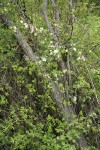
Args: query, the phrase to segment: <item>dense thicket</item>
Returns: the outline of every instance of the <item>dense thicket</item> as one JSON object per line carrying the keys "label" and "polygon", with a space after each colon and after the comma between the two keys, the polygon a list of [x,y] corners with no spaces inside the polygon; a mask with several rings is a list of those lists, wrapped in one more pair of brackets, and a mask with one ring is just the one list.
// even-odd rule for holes
{"label": "dense thicket", "polygon": [[0,149],[5,150],[54,150],[79,150],[77,149],[95,150],[100,149],[100,104],[100,43],[100,11],[99,9],[100,5],[99,0],[26,0],[4,0],[0,2],[0,76],[1,80],[0,87]]}

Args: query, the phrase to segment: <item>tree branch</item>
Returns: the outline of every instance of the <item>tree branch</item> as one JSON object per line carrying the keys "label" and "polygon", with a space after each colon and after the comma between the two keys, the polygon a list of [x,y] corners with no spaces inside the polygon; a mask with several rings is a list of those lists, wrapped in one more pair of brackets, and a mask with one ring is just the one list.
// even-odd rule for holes
{"label": "tree branch", "polygon": [[44,0],[44,1],[41,7],[43,16],[44,16],[44,19],[49,30],[54,36],[54,41],[58,42],[56,41],[58,41],[57,36],[56,36],[52,27],[49,21],[48,16],[46,11],[47,3],[48,5],[48,0]]}

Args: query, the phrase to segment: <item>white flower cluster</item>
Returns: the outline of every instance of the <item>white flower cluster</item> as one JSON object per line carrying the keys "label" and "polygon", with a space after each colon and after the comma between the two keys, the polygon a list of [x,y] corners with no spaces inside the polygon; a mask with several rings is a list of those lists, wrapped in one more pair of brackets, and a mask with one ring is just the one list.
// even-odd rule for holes
{"label": "white flower cluster", "polygon": [[88,116],[92,117],[96,117],[97,116],[95,112],[92,113]]}
{"label": "white flower cluster", "polygon": [[31,34],[34,32],[34,26],[30,24],[30,25],[23,21],[23,18],[21,18],[20,23],[23,24],[26,29],[28,29],[29,27]]}
{"label": "white flower cluster", "polygon": [[44,29],[45,28],[41,27],[39,29],[35,27],[35,29],[36,31],[34,35],[37,36],[38,33],[42,33]]}
{"label": "white flower cluster", "polygon": [[45,73],[44,76],[44,77],[48,77],[46,78],[50,79],[50,76],[49,75]]}
{"label": "white flower cluster", "polygon": [[59,51],[60,50],[56,49],[54,51],[54,55],[56,55]]}
{"label": "white flower cluster", "polygon": [[89,54],[90,53],[93,51],[89,50]]}
{"label": "white flower cluster", "polygon": [[17,30],[16,26],[13,26],[13,29],[16,34]]}
{"label": "white flower cluster", "polygon": [[23,24],[23,20],[19,20],[21,21],[19,22]]}
{"label": "white flower cluster", "polygon": [[75,46],[77,44],[75,43],[71,43],[71,46]]}
{"label": "white flower cluster", "polygon": [[37,64],[41,65],[42,61],[41,60],[36,63]]}
{"label": "white flower cluster", "polygon": [[50,48],[55,48],[55,46],[53,45],[49,45]]}
{"label": "white flower cluster", "polygon": [[57,79],[58,76],[55,72],[54,77],[56,77]]}
{"label": "white flower cluster", "polygon": [[54,26],[57,27],[58,27],[58,24],[55,23]]}
{"label": "white flower cluster", "polygon": [[53,51],[51,49],[50,51],[50,55],[53,55]]}
{"label": "white flower cluster", "polygon": [[58,60],[59,59],[61,55],[59,53],[57,56]]}
{"label": "white flower cluster", "polygon": [[50,40],[50,44],[53,44],[52,40],[51,42]]}
{"label": "white flower cluster", "polygon": [[73,100],[74,100],[75,103],[77,101],[77,97],[75,95]]}
{"label": "white flower cluster", "polygon": [[73,50],[76,51],[76,48],[74,46]]}
{"label": "white flower cluster", "polygon": [[68,52],[68,49],[64,50],[67,52]]}
{"label": "white flower cluster", "polygon": [[90,124],[87,124],[87,127],[90,128],[91,127]]}
{"label": "white flower cluster", "polygon": [[29,26],[31,33],[31,35],[34,31],[34,26],[32,25]]}
{"label": "white flower cluster", "polygon": [[71,47],[73,47],[73,50],[76,52],[77,48],[76,50],[76,47],[74,47],[76,44],[76,43],[71,43]]}
{"label": "white flower cluster", "polygon": [[28,28],[30,26],[28,24],[23,21],[23,17],[20,21],[20,23],[24,25],[25,28]]}
{"label": "white flower cluster", "polygon": [[59,51],[60,50],[56,49],[54,50],[50,50],[50,55],[52,55],[56,56],[54,55],[58,56],[59,59],[60,55],[58,55]]}
{"label": "white flower cluster", "polygon": [[65,74],[67,71],[67,69],[64,69],[62,72]]}
{"label": "white flower cluster", "polygon": [[43,27],[40,27],[39,32],[42,33],[43,31]]}
{"label": "white flower cluster", "polygon": [[49,34],[52,36],[55,34],[51,33]]}
{"label": "white flower cluster", "polygon": [[41,41],[41,44],[45,44],[45,42],[43,41]]}
{"label": "white flower cluster", "polygon": [[[37,36],[38,33],[42,33],[44,29],[41,27],[40,28],[40,29],[35,28],[36,33],[35,31],[34,35],[35,36]],[[33,32],[34,31],[34,27],[31,27],[31,32]],[[44,38],[44,40],[45,40],[45,39]]]}
{"label": "white flower cluster", "polygon": [[81,50],[78,54],[79,55],[81,55],[82,54]]}
{"label": "white flower cluster", "polygon": [[7,11],[6,7],[5,9],[4,7],[4,11]]}
{"label": "white flower cluster", "polygon": [[33,36],[37,36],[37,32],[33,34],[35,35]]}
{"label": "white flower cluster", "polygon": [[84,56],[81,56],[76,59],[79,60],[85,61],[86,60]]}
{"label": "white flower cluster", "polygon": [[24,23],[25,28],[28,28],[29,27],[27,23]]}
{"label": "white flower cluster", "polygon": [[42,58],[42,61],[45,62],[46,62],[46,58]]}

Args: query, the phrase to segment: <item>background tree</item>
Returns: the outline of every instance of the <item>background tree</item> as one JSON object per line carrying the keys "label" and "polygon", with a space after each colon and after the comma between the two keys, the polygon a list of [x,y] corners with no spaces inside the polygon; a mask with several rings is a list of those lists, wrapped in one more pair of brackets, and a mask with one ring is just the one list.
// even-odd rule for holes
{"label": "background tree", "polygon": [[1,129],[0,138],[0,148],[3,149],[38,149],[42,150],[49,149],[61,150],[70,149],[100,149],[100,141],[99,137],[100,127],[99,128],[100,121],[99,117],[100,111],[99,112],[100,86],[100,56],[99,52],[100,48],[99,41],[100,41],[99,24],[100,20],[99,13],[95,8],[97,4],[92,1],[78,1],[72,0],[68,1],[52,0],[36,1],[30,0],[26,1],[22,0],[18,1],[5,0],[0,3],[1,6],[0,11],[0,31],[1,35],[0,42],[0,49],[1,53],[0,58],[0,64],[1,70],[0,74],[1,78],[0,92],[1,90],[0,111],[0,131]]}

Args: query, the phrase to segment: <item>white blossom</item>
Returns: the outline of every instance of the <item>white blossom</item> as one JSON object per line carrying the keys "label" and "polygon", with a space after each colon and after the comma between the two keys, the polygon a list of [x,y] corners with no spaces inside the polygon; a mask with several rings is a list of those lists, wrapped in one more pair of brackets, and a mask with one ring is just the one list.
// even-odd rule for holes
{"label": "white blossom", "polygon": [[50,45],[49,47],[54,48],[55,46],[54,45]]}
{"label": "white blossom", "polygon": [[45,62],[46,62],[46,58],[42,58],[42,61]]}
{"label": "white blossom", "polygon": [[43,27],[40,27],[40,30],[43,31]]}
{"label": "white blossom", "polygon": [[62,46],[59,46],[59,48],[62,48]]}
{"label": "white blossom", "polygon": [[41,33],[43,30],[43,28],[41,26],[39,30]]}
{"label": "white blossom", "polygon": [[66,52],[68,52],[68,49],[66,49]]}
{"label": "white blossom", "polygon": [[87,127],[90,128],[90,126],[91,125],[87,124]]}
{"label": "white blossom", "polygon": [[26,23],[24,23],[25,28],[28,28],[28,24]]}
{"label": "white blossom", "polygon": [[63,73],[66,73],[67,71],[67,69],[65,69],[64,68]]}
{"label": "white blossom", "polygon": [[17,31],[17,30],[16,26],[13,27],[15,34]]}
{"label": "white blossom", "polygon": [[77,45],[75,44],[77,43],[73,43],[73,46]]}
{"label": "white blossom", "polygon": [[85,57],[83,56],[82,55],[81,60],[85,61]]}
{"label": "white blossom", "polygon": [[77,101],[77,97],[75,95],[73,100],[74,100],[75,103]]}
{"label": "white blossom", "polygon": [[81,60],[85,61],[86,60],[84,56],[80,56],[82,57],[78,57],[77,60]]}
{"label": "white blossom", "polygon": [[55,72],[54,77],[56,77],[57,79],[57,74]]}
{"label": "white blossom", "polygon": [[54,42],[50,41],[50,45],[51,44]]}
{"label": "white blossom", "polygon": [[59,25],[55,23],[54,26],[57,27]]}
{"label": "white blossom", "polygon": [[35,30],[38,31],[38,28],[35,27]]}
{"label": "white blossom", "polygon": [[58,53],[59,52],[56,48],[56,50],[54,50],[54,55]]}
{"label": "white blossom", "polygon": [[43,44],[46,42],[42,41],[40,42]]}
{"label": "white blossom", "polygon": [[89,50],[89,54],[90,53],[93,51]]}
{"label": "white blossom", "polygon": [[23,23],[23,20],[20,20],[20,23]]}
{"label": "white blossom", "polygon": [[38,61],[39,66],[42,62],[43,61]]}
{"label": "white blossom", "polygon": [[83,53],[81,52],[77,53],[80,55]]}
{"label": "white blossom", "polygon": [[76,43],[72,43],[69,45],[74,46],[76,45]]}
{"label": "white blossom", "polygon": [[31,33],[35,32],[34,31],[34,28],[31,24],[30,27]]}
{"label": "white blossom", "polygon": [[96,113],[93,113],[93,116],[96,116]]}
{"label": "white blossom", "polygon": [[73,50],[76,51],[76,48],[74,46]]}
{"label": "white blossom", "polygon": [[53,55],[53,53],[51,49],[50,51],[50,55]]}
{"label": "white blossom", "polygon": [[50,78],[50,76],[49,75],[45,73],[44,76],[48,78]]}
{"label": "white blossom", "polygon": [[37,36],[37,33],[34,33],[34,36]]}
{"label": "white blossom", "polygon": [[50,35],[53,35],[53,33],[50,33]]}
{"label": "white blossom", "polygon": [[60,55],[57,55],[58,60],[60,57]]}
{"label": "white blossom", "polygon": [[77,60],[81,60],[81,57],[78,57]]}
{"label": "white blossom", "polygon": [[6,7],[5,9],[4,7],[4,11],[7,11]]}

